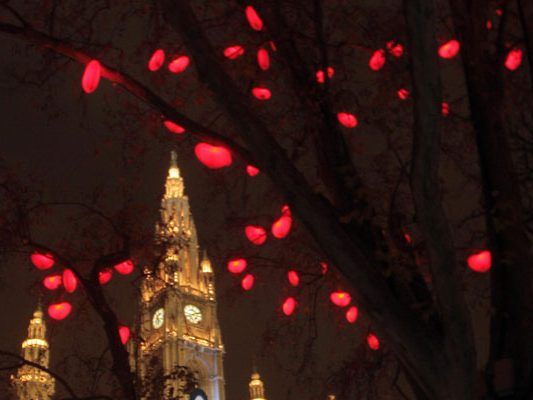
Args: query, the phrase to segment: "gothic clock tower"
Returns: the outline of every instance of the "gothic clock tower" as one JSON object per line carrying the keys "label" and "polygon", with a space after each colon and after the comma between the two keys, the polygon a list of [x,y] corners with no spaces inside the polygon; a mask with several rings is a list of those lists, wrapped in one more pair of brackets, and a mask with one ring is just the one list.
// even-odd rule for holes
{"label": "gothic clock tower", "polygon": [[200,388],[204,390],[210,400],[225,400],[223,366],[222,359],[224,351],[217,316],[213,270],[210,262],[205,253],[200,257],[196,228],[190,211],[188,198],[184,193],[184,184],[177,165],[176,153],[172,152],[171,163],[165,186],[165,193],[161,207],[161,220],[156,226],[156,240],[163,250],[161,260],[153,273],[146,267],[141,285],[141,295],[139,311],[139,340],[131,343],[134,348],[130,348],[131,361],[147,388],[144,398],[174,398],[183,384],[176,369],[177,366],[185,366],[196,375]]}

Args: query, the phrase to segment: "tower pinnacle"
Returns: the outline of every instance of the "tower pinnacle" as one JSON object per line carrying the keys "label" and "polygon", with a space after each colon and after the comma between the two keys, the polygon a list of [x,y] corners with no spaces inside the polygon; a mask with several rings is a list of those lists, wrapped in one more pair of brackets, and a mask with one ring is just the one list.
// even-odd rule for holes
{"label": "tower pinnacle", "polygon": [[[17,371],[16,376],[12,376],[12,381],[15,386],[19,400],[31,400],[36,399],[49,400],[55,392],[55,379],[50,376],[47,372],[29,365],[23,365]],[[28,337],[22,344],[22,355],[25,360],[38,364],[46,368],[49,366],[49,345],[46,339],[46,326],[43,319],[43,312],[39,303],[30,321],[28,329]]]}
{"label": "tower pinnacle", "polygon": [[174,150],[171,153],[171,160],[165,185],[165,195],[163,201],[174,198],[180,198],[184,196],[184,187],[183,180],[180,175],[180,173],[177,162],[177,154]]}
{"label": "tower pinnacle", "polygon": [[251,374],[251,379],[249,384],[250,400],[266,400],[265,395],[264,385],[261,379],[260,380],[260,376],[255,367],[254,366],[254,371],[252,375]]}

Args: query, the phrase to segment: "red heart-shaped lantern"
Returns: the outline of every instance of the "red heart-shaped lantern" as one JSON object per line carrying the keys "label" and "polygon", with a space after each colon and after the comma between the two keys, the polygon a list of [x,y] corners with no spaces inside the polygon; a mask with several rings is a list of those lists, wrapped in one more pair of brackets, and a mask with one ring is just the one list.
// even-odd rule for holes
{"label": "red heart-shaped lantern", "polygon": [[330,299],[335,305],[340,307],[344,307],[350,304],[351,300],[351,298],[350,294],[346,292],[339,291],[337,292],[332,292],[330,296]]}
{"label": "red heart-shaped lantern", "polygon": [[354,128],[358,125],[358,121],[355,115],[350,113],[344,112],[341,112],[337,113],[337,118],[338,120],[344,127],[349,128]]}
{"label": "red heart-shaped lantern", "polygon": [[207,143],[198,143],[195,147],[195,154],[199,161],[206,166],[211,169],[219,169],[231,165],[232,161],[232,157],[230,151],[224,147],[220,146],[214,146]]}
{"label": "red heart-shaped lantern", "polygon": [[119,274],[126,275],[130,274],[133,270],[134,269],[134,265],[132,261],[131,260],[127,260],[125,261],[114,265],[114,268]]}
{"label": "red heart-shaped lantern", "polygon": [[82,78],[82,89],[88,94],[92,93],[97,89],[101,76],[101,66],[98,60],[91,60],[86,66]]}
{"label": "red heart-shaped lantern", "polygon": [[347,321],[352,324],[355,323],[358,317],[358,308],[355,306],[351,306],[347,311],[345,316]]}
{"label": "red heart-shaped lantern", "polygon": [[232,60],[237,58],[244,54],[245,51],[243,47],[239,45],[233,45],[235,46],[230,46],[224,49],[224,56],[227,58]]}
{"label": "red heart-shaped lantern", "polygon": [[296,271],[292,270],[289,270],[287,274],[287,277],[289,282],[291,286],[296,287],[299,285],[300,279],[299,275]]}
{"label": "red heart-shaped lantern", "polygon": [[374,351],[379,349],[380,345],[379,339],[373,334],[371,333],[370,332],[367,336],[367,343],[370,349],[374,350]]}
{"label": "red heart-shaped lantern", "polygon": [[242,273],[246,268],[247,266],[247,262],[246,260],[242,258],[237,258],[239,259],[233,259],[229,261],[228,260],[227,267],[228,269],[231,273],[238,274]]}
{"label": "red heart-shaped lantern", "polygon": [[153,72],[159,70],[164,63],[165,59],[165,54],[163,50],[162,49],[159,49],[155,50],[150,59],[148,63],[148,69]]}
{"label": "red heart-shaped lantern", "polygon": [[31,261],[33,265],[37,268],[41,270],[46,270],[51,268],[55,263],[55,261],[52,255],[48,253],[45,254],[37,252],[34,252],[31,256]]}
{"label": "red heart-shaped lantern", "polygon": [[523,54],[523,53],[522,49],[516,48],[515,49],[511,49],[508,53],[506,57],[504,65],[508,70],[513,71],[519,68],[522,62]]}
{"label": "red heart-shaped lantern", "polygon": [[440,46],[438,50],[438,53],[441,58],[448,59],[454,58],[458,53],[460,49],[460,43],[456,40],[452,39],[445,43]]}
{"label": "red heart-shaped lantern", "polygon": [[167,129],[169,131],[176,134],[181,134],[185,132],[185,129],[181,126],[172,121],[168,120],[164,120],[164,125]]}
{"label": "red heart-shaped lantern", "polygon": [[103,285],[107,284],[112,278],[113,272],[113,270],[109,268],[106,268],[98,272],[98,279],[100,284]]}
{"label": "red heart-shaped lantern", "polygon": [[76,290],[78,282],[78,280],[74,273],[71,269],[65,269],[63,272],[62,280],[64,288],[68,293],[72,293]]}
{"label": "red heart-shaped lantern", "polygon": [[296,300],[292,297],[289,297],[284,300],[282,307],[283,313],[287,316],[291,316],[295,309],[297,304]]}
{"label": "red heart-shaped lantern", "polygon": [[486,272],[490,270],[492,261],[491,252],[487,250],[485,250],[478,253],[472,255],[467,258],[467,263],[470,268],[474,271],[482,273]]}
{"label": "red heart-shaped lantern", "polygon": [[188,66],[190,62],[190,58],[187,56],[179,56],[170,62],[168,66],[169,71],[176,74],[183,72]]}
{"label": "red heart-shaped lantern", "polygon": [[266,231],[263,227],[259,226],[249,225],[245,227],[245,234],[248,240],[252,243],[256,245],[261,245],[266,242],[267,236]]}
{"label": "red heart-shaped lantern", "polygon": [[61,275],[50,275],[46,277],[45,277],[43,281],[43,285],[49,290],[57,290],[62,283],[62,279]]}
{"label": "red heart-shaped lantern", "polygon": [[119,325],[118,331],[122,344],[126,344],[130,337],[130,328],[127,326],[125,326],[121,325],[120,327]]}
{"label": "red heart-shaped lantern", "polygon": [[368,64],[370,68],[374,71],[378,71],[384,67],[386,60],[385,56],[385,52],[382,48],[378,50],[374,51],[370,59]]}
{"label": "red heart-shaped lantern", "polygon": [[252,6],[247,6],[245,9],[245,14],[248,22],[251,28],[257,31],[261,31],[263,28],[263,22],[256,11]]}
{"label": "red heart-shaped lantern", "polygon": [[247,291],[251,290],[254,284],[254,280],[255,280],[254,276],[252,274],[249,274],[245,275],[241,282],[241,285],[244,290]]}
{"label": "red heart-shaped lantern", "polygon": [[48,313],[50,317],[56,320],[62,320],[66,318],[70,313],[72,309],[72,307],[70,303],[66,302],[59,302],[61,303],[56,303],[49,305],[48,309]]}

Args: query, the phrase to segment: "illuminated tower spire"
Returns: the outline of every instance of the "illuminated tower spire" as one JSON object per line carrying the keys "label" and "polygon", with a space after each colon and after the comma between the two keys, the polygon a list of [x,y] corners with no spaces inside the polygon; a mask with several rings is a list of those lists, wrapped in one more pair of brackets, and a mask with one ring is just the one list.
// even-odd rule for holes
{"label": "illuminated tower spire", "polygon": [[[15,386],[19,400],[49,400],[55,392],[55,379],[46,372],[30,365],[23,365],[18,370],[16,376],[12,376],[12,381]],[[46,326],[43,319],[43,313],[39,304],[33,315],[28,328],[28,337],[22,344],[22,355],[24,359],[48,368],[50,354],[49,345],[46,339]]]}
{"label": "illuminated tower spire", "polygon": [[260,376],[258,372],[257,372],[254,367],[254,372],[251,377],[251,380],[249,384],[250,400],[266,400],[265,396],[264,385],[260,378]]}
{"label": "illuminated tower spire", "polygon": [[178,167],[177,154],[172,150],[169,168],[165,184],[165,192],[161,204],[161,214],[160,221],[156,227],[157,237],[166,254],[164,260],[158,270],[158,279],[167,284],[188,287],[192,290],[201,293],[210,298],[214,298],[214,289],[210,283],[212,283],[212,271],[209,260],[204,256],[204,262],[200,263],[199,248],[196,228],[191,214],[188,196],[185,194],[183,178]]}

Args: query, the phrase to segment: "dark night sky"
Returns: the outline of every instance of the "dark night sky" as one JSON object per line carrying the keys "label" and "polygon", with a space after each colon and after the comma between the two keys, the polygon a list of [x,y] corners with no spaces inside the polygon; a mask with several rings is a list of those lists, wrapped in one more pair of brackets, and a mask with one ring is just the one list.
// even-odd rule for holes
{"label": "dark night sky", "polygon": [[[79,86],[80,68],[72,65],[52,80],[53,93],[45,96],[40,88],[29,85],[17,85],[10,78],[1,83],[0,99],[3,121],[0,142],[0,155],[23,182],[30,187],[43,191],[49,200],[82,199],[99,187],[112,205],[115,200],[122,206],[123,199],[116,193],[133,184],[133,200],[148,208],[141,225],[150,233],[156,220],[171,148],[177,148],[202,243],[210,242],[213,257],[225,257],[222,237],[227,229],[221,218],[228,209],[227,202],[235,200],[220,193],[222,187],[230,186],[234,176],[223,172],[214,177],[191,158],[190,148],[157,138],[166,134],[161,128],[156,133],[143,131],[143,124],[132,124],[140,131],[121,129],[110,115],[116,105],[111,102],[113,90],[106,81],[94,95],[83,96]],[[265,347],[262,337],[267,327],[280,322],[278,305],[282,295],[275,280],[270,282],[269,273],[259,278],[253,293],[244,295],[233,289],[237,283],[228,276],[218,263],[216,270],[219,301],[219,319],[227,353],[225,359],[226,392],[229,399],[247,399],[247,387],[254,357],[265,382],[268,398],[275,399],[297,396],[304,398],[317,397],[322,389],[321,381],[335,359],[344,354],[357,330],[331,319],[320,328],[320,336],[315,348],[316,372],[307,371],[299,376],[294,372],[297,358],[292,341],[302,341],[306,333],[285,337],[287,329],[272,344]],[[3,318],[0,333],[1,348],[17,352],[26,333],[27,324],[37,301],[39,280],[43,278],[24,257],[11,257],[0,268],[0,314]],[[52,367],[67,354],[78,353],[96,356],[102,349],[101,335],[98,330],[99,320],[85,310],[79,316],[74,310],[74,316],[51,327]],[[132,322],[132,285],[122,281],[114,292],[119,317]],[[5,69],[24,69],[31,57],[31,51],[27,54],[8,58]],[[4,39],[1,52],[8,53],[17,46]],[[317,377],[313,384],[303,384],[298,378],[311,375]],[[47,224],[54,224],[53,234],[62,235],[63,226],[48,220]],[[142,143],[143,151],[136,153],[127,147],[133,144]],[[124,163],[124,154],[136,154],[134,162]],[[78,293],[75,302],[81,309],[86,310],[88,306],[80,304],[83,295]],[[265,189],[265,181],[258,180],[259,193]],[[241,229],[233,226],[232,234]]]}
{"label": "dark night sky", "polygon": [[[246,178],[242,164],[215,173],[205,170],[194,158],[189,140],[170,138],[152,111],[137,107],[139,103],[104,80],[96,92],[89,96],[83,94],[79,84],[82,67],[71,63],[52,76],[45,86],[16,83],[16,73],[30,79],[47,60],[39,52],[9,38],[0,37],[0,107],[2,119],[0,138],[0,157],[26,186],[44,193],[46,200],[84,201],[97,190],[106,210],[112,212],[126,206],[143,206],[138,218],[139,229],[150,235],[156,221],[171,149],[176,149],[202,244],[206,246],[215,263],[219,319],[226,351],[224,361],[227,400],[244,400],[248,398],[248,384],[254,357],[265,382],[268,400],[280,400],[290,398],[323,399],[324,380],[341,359],[352,351],[366,332],[366,323],[347,326],[340,310],[333,310],[327,300],[327,287],[322,292],[318,317],[319,329],[311,364],[300,370],[302,344],[310,332],[298,330],[306,316],[309,300],[302,301],[301,311],[290,324],[280,315],[279,306],[287,291],[282,272],[258,269],[256,286],[252,292],[243,294],[223,267],[223,259],[243,250],[242,225],[253,215],[272,216],[283,202],[271,190],[265,177]],[[395,64],[397,80],[379,78],[367,68],[368,54],[361,52],[348,62],[336,60],[348,71],[339,71],[337,79],[347,79],[349,68],[359,68],[351,85],[358,85],[356,105],[364,109],[357,132],[347,140],[357,156],[355,161],[368,168],[369,192],[378,209],[388,207],[387,185],[394,186],[399,168],[393,156],[381,156],[393,141],[407,161],[409,149],[410,125],[408,101],[400,104],[394,94],[408,79],[401,63]],[[445,95],[460,118],[447,118],[443,145],[452,156],[443,155],[442,170],[447,183],[445,196],[451,221],[460,221],[476,207],[479,191],[470,179],[478,172],[469,127],[465,127],[466,106],[460,100],[464,93],[464,83],[457,72],[458,63],[442,63]],[[37,288],[42,277],[24,257],[9,257],[0,267],[0,349],[18,352],[39,295]],[[81,293],[77,293],[75,314],[64,322],[51,324],[52,368],[71,354],[97,357],[103,349],[99,321],[90,313]],[[208,98],[194,96],[199,86],[189,77],[169,89],[154,77],[149,83],[160,88],[192,117],[208,124],[217,119],[218,111]],[[134,282],[123,279],[111,293],[119,317],[126,322],[133,322]],[[287,253],[280,243],[255,251],[254,256],[298,260],[299,242],[290,238],[284,245],[292,251]],[[121,61],[130,74],[148,80],[144,66],[149,49],[131,51]],[[141,41],[144,30],[135,21],[118,36],[115,45],[128,50]],[[59,223],[50,216],[45,225],[50,241],[68,235],[65,220]],[[390,94],[389,112],[383,113],[383,100],[376,101],[373,91]],[[457,234],[457,243],[463,243],[471,232],[465,228]],[[484,326],[487,317],[475,312],[476,326]],[[480,337],[480,359],[485,350],[486,338]],[[296,224],[294,235],[302,234],[303,229]],[[84,381],[72,373],[67,377],[75,381]],[[478,278],[475,284],[481,287],[487,283]],[[167,37],[166,46],[177,38]],[[383,43],[391,37],[382,35]]]}

